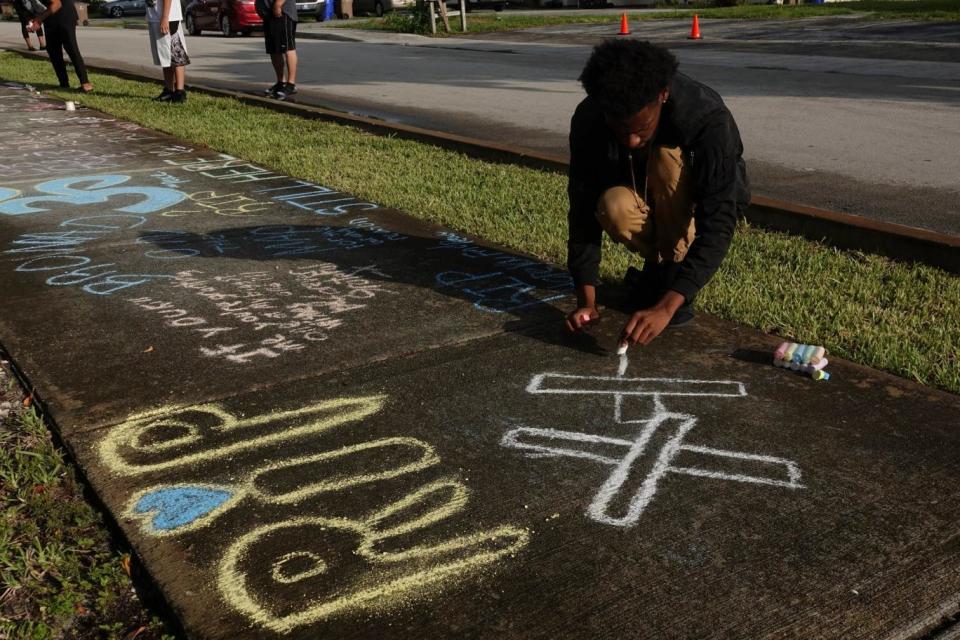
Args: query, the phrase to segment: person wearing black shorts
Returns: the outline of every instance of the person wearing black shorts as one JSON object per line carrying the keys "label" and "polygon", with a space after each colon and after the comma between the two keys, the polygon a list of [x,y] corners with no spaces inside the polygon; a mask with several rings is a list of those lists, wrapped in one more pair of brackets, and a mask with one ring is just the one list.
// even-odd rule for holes
{"label": "person wearing black shorts", "polygon": [[295,0],[256,0],[257,11],[263,20],[266,51],[270,56],[277,80],[265,93],[279,99],[284,99],[296,93],[296,85],[297,57],[295,40],[298,17]]}

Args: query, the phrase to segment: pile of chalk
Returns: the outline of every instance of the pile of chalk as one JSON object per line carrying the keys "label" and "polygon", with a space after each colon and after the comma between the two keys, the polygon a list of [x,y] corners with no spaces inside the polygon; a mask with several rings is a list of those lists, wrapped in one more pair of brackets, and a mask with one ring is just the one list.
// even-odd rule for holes
{"label": "pile of chalk", "polygon": [[824,370],[828,363],[826,356],[826,349],[821,346],[800,344],[789,342],[783,342],[774,353],[774,366],[786,368],[808,374],[815,380],[829,380],[830,374]]}

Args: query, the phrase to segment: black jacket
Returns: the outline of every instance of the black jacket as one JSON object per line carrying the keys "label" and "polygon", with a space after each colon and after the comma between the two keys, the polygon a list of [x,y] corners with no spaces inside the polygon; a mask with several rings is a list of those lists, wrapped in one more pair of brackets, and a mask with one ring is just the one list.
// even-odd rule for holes
{"label": "black jacket", "polygon": [[[690,301],[711,278],[727,253],[738,217],[747,206],[750,196],[741,140],[735,121],[718,94],[704,85],[678,72],[671,85],[669,98],[663,106],[659,125],[652,145],[681,146],[686,162],[690,162],[694,173],[696,238],[682,262],[676,279],[670,287]],[[631,185],[629,151],[618,143],[605,123],[603,113],[589,96],[581,102],[572,118],[570,136],[568,267],[576,285],[597,284],[601,250],[602,230],[594,215],[598,198],[608,188],[618,185]],[[646,161],[644,152],[634,151],[634,162],[638,189],[646,174]]]}

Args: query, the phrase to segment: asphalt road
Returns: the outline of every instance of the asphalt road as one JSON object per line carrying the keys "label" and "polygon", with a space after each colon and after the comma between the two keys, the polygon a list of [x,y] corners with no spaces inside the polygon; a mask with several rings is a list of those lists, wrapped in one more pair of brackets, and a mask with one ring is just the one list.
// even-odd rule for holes
{"label": "asphalt road", "polygon": [[[633,24],[633,35],[664,43],[677,53],[683,71],[715,88],[725,97],[741,128],[755,193],[953,234],[960,234],[957,176],[960,172],[960,26],[817,19],[759,24],[731,21],[701,22],[706,42],[691,43],[683,39],[688,26],[678,21]],[[583,94],[576,80],[591,45],[614,32],[603,25],[553,27],[478,39],[435,40],[330,29],[327,25],[303,25],[317,37],[338,37],[338,41],[300,39],[300,100],[390,120],[565,155],[568,119]],[[272,74],[259,38],[227,39],[212,34],[190,39],[192,61],[187,79],[224,87],[253,90],[270,84]],[[133,30],[84,29],[79,36],[84,54],[91,62],[153,73],[144,32]],[[0,46],[22,45],[16,24],[0,24]]]}

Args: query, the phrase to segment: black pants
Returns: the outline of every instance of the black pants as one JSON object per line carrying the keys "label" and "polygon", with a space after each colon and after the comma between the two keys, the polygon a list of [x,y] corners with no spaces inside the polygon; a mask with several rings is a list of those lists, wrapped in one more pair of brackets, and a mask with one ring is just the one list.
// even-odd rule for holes
{"label": "black pants", "polygon": [[[634,292],[633,301],[639,310],[655,305],[671,287],[679,274],[681,263],[673,262],[666,262],[658,264],[655,259],[645,260],[642,271],[630,266],[623,280]],[[687,306],[694,301],[692,299],[683,305]]]}
{"label": "black pants", "polygon": [[49,57],[61,87],[65,88],[69,87],[69,81],[65,64],[63,60],[63,53],[65,50],[73,65],[81,85],[89,82],[86,68],[78,47],[76,37],[76,25],[72,20],[67,26],[58,21],[46,20],[47,49]]}

